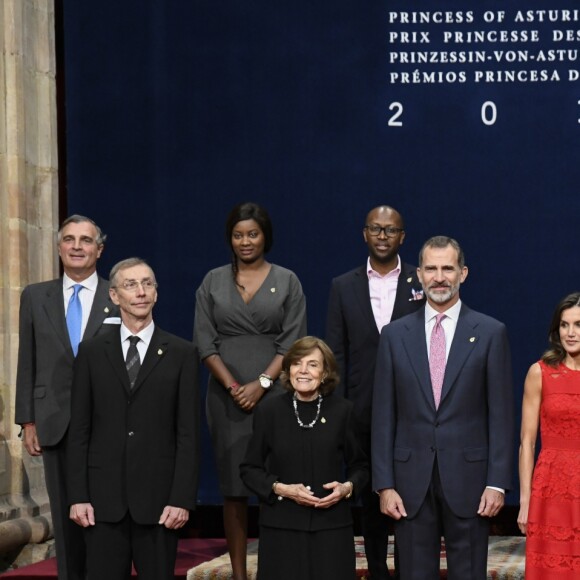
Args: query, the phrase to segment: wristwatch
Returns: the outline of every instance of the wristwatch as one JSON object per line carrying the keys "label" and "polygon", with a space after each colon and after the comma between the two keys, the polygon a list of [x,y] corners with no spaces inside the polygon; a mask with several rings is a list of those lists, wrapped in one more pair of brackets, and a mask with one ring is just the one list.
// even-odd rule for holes
{"label": "wristwatch", "polygon": [[261,387],[265,389],[269,389],[272,386],[273,382],[272,378],[268,375],[264,373],[263,373],[259,375],[258,379]]}

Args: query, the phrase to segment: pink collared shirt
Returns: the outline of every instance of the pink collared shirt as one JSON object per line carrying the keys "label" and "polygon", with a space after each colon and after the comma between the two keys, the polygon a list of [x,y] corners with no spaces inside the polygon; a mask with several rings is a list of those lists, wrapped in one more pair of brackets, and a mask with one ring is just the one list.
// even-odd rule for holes
{"label": "pink collared shirt", "polygon": [[372,309],[379,333],[381,332],[382,328],[390,322],[392,317],[397,289],[398,279],[401,272],[401,261],[398,255],[396,268],[387,274],[383,276],[373,269],[370,262],[370,257],[367,261],[367,273],[369,281],[369,291]]}

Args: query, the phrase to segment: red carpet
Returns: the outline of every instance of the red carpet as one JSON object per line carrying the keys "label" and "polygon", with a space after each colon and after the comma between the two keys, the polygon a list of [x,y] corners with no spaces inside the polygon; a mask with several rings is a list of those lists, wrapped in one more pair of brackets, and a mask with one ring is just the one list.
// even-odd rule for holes
{"label": "red carpet", "polygon": [[[178,551],[175,572],[175,580],[185,580],[188,570],[204,562],[215,558],[227,551],[226,548],[225,539],[188,539],[179,540]],[[2,578],[10,579],[27,580],[47,579],[49,578],[56,579],[56,560],[54,558],[12,571],[1,574]],[[137,577],[134,571],[132,576]]]}

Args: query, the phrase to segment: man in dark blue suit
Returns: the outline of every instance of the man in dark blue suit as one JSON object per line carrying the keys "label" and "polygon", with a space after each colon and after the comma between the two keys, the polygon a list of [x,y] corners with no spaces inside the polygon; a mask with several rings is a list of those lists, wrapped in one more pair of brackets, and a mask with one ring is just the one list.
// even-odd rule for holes
{"label": "man in dark blue suit", "polygon": [[380,493],[381,512],[394,517],[401,576],[406,580],[433,580],[439,578],[440,538],[445,537],[449,580],[482,580],[486,579],[489,518],[496,515],[504,505],[504,495],[512,480],[513,396],[510,352],[505,325],[494,319],[471,310],[460,301],[459,289],[467,274],[463,252],[455,240],[441,235],[427,241],[420,252],[418,274],[427,298],[425,308],[383,328],[378,352],[373,401],[372,432],[373,488]]}
{"label": "man in dark blue suit", "polygon": [[[369,256],[365,264],[332,280],[328,309],[326,340],[336,356],[341,379],[338,391],[352,401],[360,428],[363,448],[370,458],[370,434],[372,391],[377,350],[382,327],[391,321],[413,312],[423,305],[424,299],[415,267],[401,262],[398,252],[405,238],[403,219],[398,211],[388,206],[381,206],[369,211],[362,234],[368,247]],[[363,527],[366,555],[370,574],[373,580],[387,580],[389,576],[386,562],[389,520],[380,512],[378,496],[373,492],[370,483],[360,492],[363,504]]]}

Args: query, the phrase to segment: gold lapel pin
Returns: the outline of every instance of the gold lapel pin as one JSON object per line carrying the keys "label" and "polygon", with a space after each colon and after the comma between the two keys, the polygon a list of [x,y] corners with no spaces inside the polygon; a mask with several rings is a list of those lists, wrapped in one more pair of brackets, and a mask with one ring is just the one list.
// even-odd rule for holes
{"label": "gold lapel pin", "polygon": [[109,308],[107,307],[105,307],[104,310],[105,313],[109,313]]}
{"label": "gold lapel pin", "polygon": [[273,287],[270,289],[271,293],[275,293],[276,292],[276,288],[274,287]]}
{"label": "gold lapel pin", "polygon": [[326,420],[323,416],[321,419],[321,423],[324,423],[322,424],[326,423]]}
{"label": "gold lapel pin", "polygon": [[412,277],[408,277],[407,279],[407,283],[411,283],[412,281]]}
{"label": "gold lapel pin", "polygon": [[474,337],[470,337],[469,341],[472,343],[475,342],[476,338]]}
{"label": "gold lapel pin", "polygon": [[162,355],[163,354],[163,350],[160,348],[157,352],[158,355]]}

